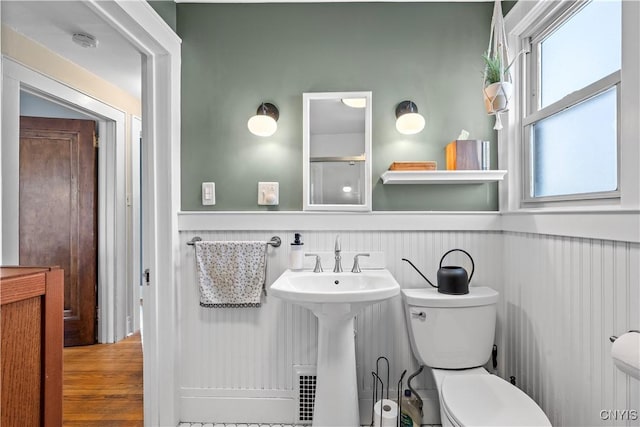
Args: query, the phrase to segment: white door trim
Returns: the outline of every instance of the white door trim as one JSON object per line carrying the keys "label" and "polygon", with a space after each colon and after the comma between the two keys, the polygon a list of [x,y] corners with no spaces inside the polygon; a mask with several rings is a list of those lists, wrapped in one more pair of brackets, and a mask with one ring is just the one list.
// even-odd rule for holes
{"label": "white door trim", "polygon": [[141,251],[141,195],[140,191],[141,173],[140,161],[141,159],[141,145],[142,119],[136,116],[131,116],[131,143],[130,147],[131,181],[129,199],[129,204],[131,208],[131,264],[130,269],[131,273],[130,280],[132,291],[128,309],[131,320],[128,328],[130,333],[140,329],[140,300],[142,297],[141,289],[142,277],[142,271],[140,255]]}
{"label": "white door trim", "polygon": [[19,258],[18,218],[19,134],[19,124],[20,110],[19,93],[21,89],[26,89],[52,101],[80,111],[97,119],[102,146],[98,158],[98,275],[98,305],[101,315],[98,321],[98,341],[104,343],[116,342],[126,336],[126,311],[124,305],[117,302],[116,295],[126,295],[127,291],[125,276],[127,262],[125,245],[127,240],[124,172],[125,168],[125,113],[26,67],[9,58],[3,58],[3,99],[2,178],[3,196],[2,200],[3,222],[2,244],[4,264],[18,264]]}
{"label": "white door trim", "polygon": [[133,44],[142,54],[142,89],[143,144],[142,149],[143,269],[150,269],[150,284],[143,286],[144,404],[144,414],[145,426],[154,427],[176,426],[178,422],[178,370],[179,366],[178,307],[179,243],[177,216],[180,206],[180,87],[181,59],[180,39],[150,6],[144,1],[115,0],[111,1],[85,0],[86,4],[102,19]]}

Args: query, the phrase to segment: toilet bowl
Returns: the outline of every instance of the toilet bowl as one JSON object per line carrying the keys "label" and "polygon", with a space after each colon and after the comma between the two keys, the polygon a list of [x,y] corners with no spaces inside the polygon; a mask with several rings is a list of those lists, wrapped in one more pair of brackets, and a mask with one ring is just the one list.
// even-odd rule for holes
{"label": "toilet bowl", "polygon": [[532,399],[519,389],[496,375],[491,375],[483,368],[456,371],[433,369],[433,375],[436,380],[441,408],[441,425],[447,426],[551,426],[550,422],[543,411]]}
{"label": "toilet bowl", "polygon": [[441,423],[444,427],[453,426],[552,426],[542,410],[529,396],[508,382],[488,372],[482,367],[489,359],[493,345],[495,331],[497,292],[489,287],[471,287],[467,295],[448,295],[439,293],[434,289],[406,289],[402,291],[411,345],[414,354],[421,364],[431,367],[439,396]]}

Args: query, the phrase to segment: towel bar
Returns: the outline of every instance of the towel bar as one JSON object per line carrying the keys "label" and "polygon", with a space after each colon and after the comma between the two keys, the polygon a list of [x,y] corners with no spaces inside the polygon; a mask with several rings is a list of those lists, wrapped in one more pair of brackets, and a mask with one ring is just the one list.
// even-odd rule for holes
{"label": "towel bar", "polygon": [[[273,236],[267,243],[269,245],[275,248],[281,246],[281,241],[280,237],[276,236]],[[191,239],[191,241],[187,242],[187,245],[192,246],[194,246],[196,241],[202,241],[202,237],[196,236]]]}

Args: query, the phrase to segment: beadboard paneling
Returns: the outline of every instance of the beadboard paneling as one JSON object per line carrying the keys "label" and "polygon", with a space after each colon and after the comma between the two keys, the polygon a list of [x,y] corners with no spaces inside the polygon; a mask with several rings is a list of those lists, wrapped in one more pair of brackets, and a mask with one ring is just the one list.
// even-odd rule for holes
{"label": "beadboard paneling", "polygon": [[516,375],[518,385],[541,405],[554,425],[562,426],[625,425],[640,425],[639,420],[600,420],[600,410],[640,409],[639,382],[626,376],[615,368],[611,359],[609,337],[640,327],[639,307],[640,301],[640,245],[632,243],[506,232],[504,236],[504,285],[502,304],[506,319],[502,340],[506,346],[507,359],[504,376]]}
{"label": "beadboard paneling", "polygon": [[[638,425],[638,421],[600,421],[600,409],[637,409],[640,398],[638,382],[617,371],[611,362],[609,336],[640,326],[638,303],[640,299],[640,244],[510,232],[386,231],[340,232],[343,251],[363,250],[382,251],[386,254],[386,265],[404,289],[425,286],[422,279],[400,259],[407,256],[430,277],[434,278],[440,256],[448,248],[461,247],[471,251],[478,268],[473,284],[492,286],[501,293],[496,338],[499,348],[499,374],[504,377],[516,376],[518,385],[541,405],[554,425]],[[261,309],[206,309],[198,307],[198,291],[195,277],[194,250],[186,244],[195,234],[209,240],[267,240],[274,234],[284,239],[281,248],[269,248],[268,284],[272,283],[287,266],[289,245],[292,239],[289,231],[185,231],[181,233],[182,253],[182,291],[179,296],[181,343],[181,384],[183,397],[211,398],[293,398],[293,365],[316,364],[316,318],[306,310],[269,296]],[[358,377],[361,400],[370,399],[371,373],[380,354],[391,360],[391,382],[395,383],[403,368],[412,373],[417,367],[409,345],[402,304],[399,298],[366,308],[356,320]],[[307,251],[332,249],[336,231],[302,231]],[[431,390],[428,397],[435,398],[431,376],[427,369],[416,381],[417,388]],[[269,417],[285,422],[288,415],[275,412]],[[437,414],[425,414],[425,422],[437,422]],[[454,257],[451,262],[465,262]]]}
{"label": "beadboard paneling", "polygon": [[[291,397],[294,386],[294,365],[316,365],[317,321],[310,311],[267,295],[260,309],[209,309],[200,307],[195,268],[195,250],[186,244],[195,234],[206,240],[269,240],[274,234],[282,237],[282,247],[268,249],[267,285],[271,284],[287,267],[289,246],[294,235],[288,231],[182,231],[181,235],[182,259],[181,291],[179,297],[179,308],[181,339],[180,354],[182,396],[201,396],[206,389],[213,396],[251,396],[251,390],[262,390],[261,397]],[[472,284],[490,286],[501,292],[501,269],[502,235],[496,232],[410,232],[404,231],[348,232],[340,231],[343,251],[383,251],[386,265],[403,289],[428,286],[401,258],[409,258],[429,277],[435,279],[440,257],[446,250],[457,247],[468,250],[474,257],[477,269]],[[401,297],[368,307],[356,317],[356,354],[360,395],[362,399],[371,397],[371,374],[378,356],[387,356],[391,363],[390,375],[394,390],[402,369],[407,369],[409,374],[417,369],[409,343]],[[332,250],[337,231],[302,231],[306,251]],[[431,375],[427,369],[413,384],[420,389],[435,389]],[[451,254],[450,263],[465,263],[464,256]],[[432,419],[437,423],[437,414],[431,414]],[[350,268],[348,260],[342,267]],[[333,265],[324,265],[327,270]]]}

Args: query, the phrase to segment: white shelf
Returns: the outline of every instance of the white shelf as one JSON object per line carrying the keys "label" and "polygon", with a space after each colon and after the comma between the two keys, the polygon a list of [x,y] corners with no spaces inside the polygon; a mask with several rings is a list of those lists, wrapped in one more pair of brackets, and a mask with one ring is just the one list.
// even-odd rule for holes
{"label": "white shelf", "polygon": [[435,171],[385,171],[381,176],[383,184],[478,184],[502,181],[507,172],[506,170],[457,170],[453,171],[443,170],[437,170]]}

